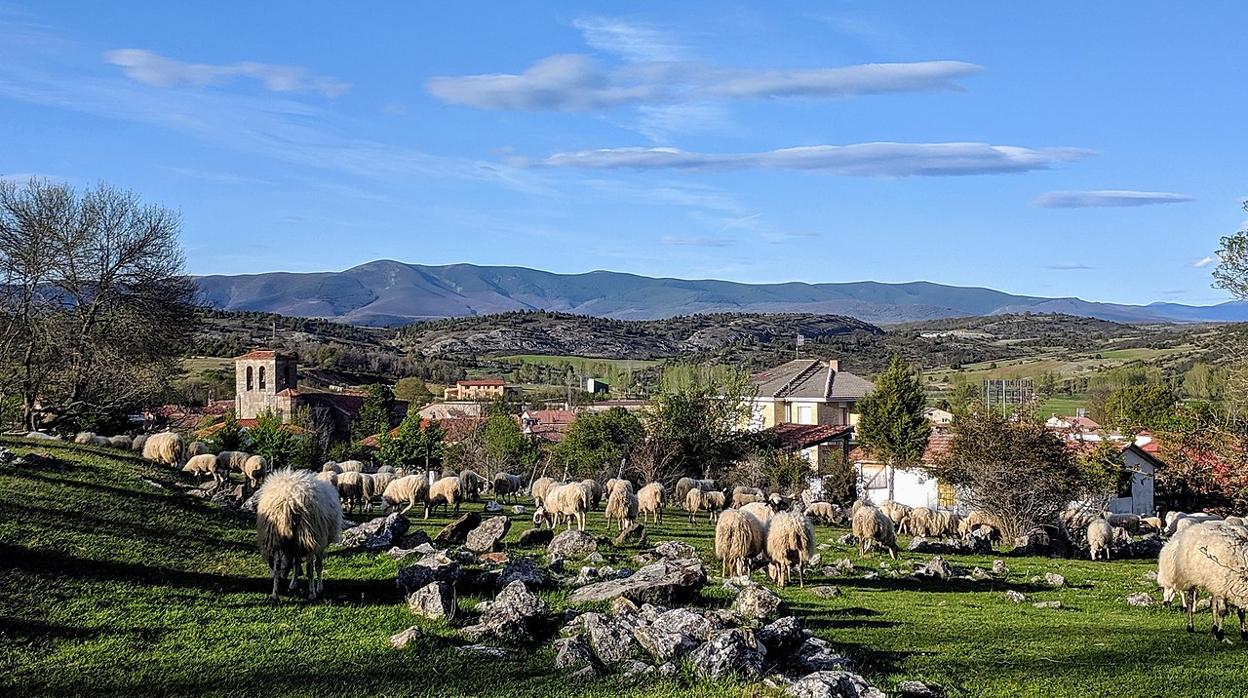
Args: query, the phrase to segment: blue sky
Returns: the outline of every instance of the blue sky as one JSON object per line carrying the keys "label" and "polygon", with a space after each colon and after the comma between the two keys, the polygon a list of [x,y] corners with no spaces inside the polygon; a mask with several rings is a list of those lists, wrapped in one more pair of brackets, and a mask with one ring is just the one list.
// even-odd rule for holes
{"label": "blue sky", "polygon": [[748,281],[928,281],[1115,302],[1219,302],[1227,297],[1208,285],[1217,238],[1242,226],[1248,142],[1244,135],[1247,4],[1229,2],[1179,6],[1156,3],[593,3],[373,4],[366,12],[342,3],[5,3],[0,0],[0,176],[48,176],[84,185],[102,179],[181,210],[191,273],[337,270],[382,257],[420,263],[514,264],[564,272],[607,269],[651,275]]}

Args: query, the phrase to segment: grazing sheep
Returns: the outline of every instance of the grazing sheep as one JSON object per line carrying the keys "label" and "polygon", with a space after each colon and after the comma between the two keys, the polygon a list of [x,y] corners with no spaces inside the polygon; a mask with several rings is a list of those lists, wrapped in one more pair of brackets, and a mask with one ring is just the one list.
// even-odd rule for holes
{"label": "grazing sheep", "polygon": [[61,437],[55,435],[37,431],[32,431],[25,434],[23,438],[42,440],[61,440]]}
{"label": "grazing sheep", "polygon": [[896,530],[904,530],[903,523],[907,516],[912,513],[913,507],[896,502],[892,500],[885,500],[879,507],[880,511],[886,515],[893,523]]}
{"label": "grazing sheep", "polygon": [[131,442],[131,450],[137,452],[142,453],[149,437],[145,434],[141,434],[134,437]]}
{"label": "grazing sheep", "polygon": [[429,487],[428,478],[423,473],[396,478],[385,487],[382,493],[382,512],[388,512],[403,504],[407,505],[399,513],[405,514],[418,504],[426,503]]}
{"label": "grazing sheep", "polygon": [[501,472],[495,475],[492,488],[496,501],[501,499],[505,502],[510,494],[513,503],[523,487],[523,481],[519,476],[504,472]]}
{"label": "grazing sheep", "polygon": [[689,490],[698,488],[698,481],[689,477],[682,477],[677,482],[674,489],[674,493],[675,501],[683,503],[686,499]]}
{"label": "grazing sheep", "polygon": [[1143,525],[1148,528],[1142,528],[1142,533],[1160,533],[1164,527],[1162,520],[1159,517],[1153,516],[1151,517],[1143,517],[1142,520]]}
{"label": "grazing sheep", "polygon": [[365,464],[358,460],[347,460],[338,464],[342,471],[343,472],[354,472],[363,473],[365,470]]}
{"label": "grazing sheep", "polygon": [[640,489],[637,495],[639,508],[643,521],[647,521],[647,515],[651,515],[656,523],[662,524],[664,507],[666,502],[666,491],[663,485],[657,482],[651,482]]}
{"label": "grazing sheep", "polygon": [[715,529],[714,547],[715,557],[721,561],[721,577],[749,575],[749,559],[763,552],[764,542],[764,529],[761,523],[752,515],[739,510],[729,509],[720,516]]}
{"label": "grazing sheep", "polygon": [[290,589],[294,590],[302,563],[306,563],[309,597],[313,599],[323,592],[323,556],[325,548],[340,540],[344,519],[333,487],[314,478],[310,472],[285,469],[275,473],[267,479],[259,493],[256,523],[258,547],[270,566],[273,584],[271,596],[276,600],[280,581],[291,573]]}
{"label": "grazing sheep", "polygon": [[360,473],[361,479],[361,504],[363,513],[368,513],[371,509],[372,498],[376,495],[381,493],[377,488],[372,474],[366,473]]}
{"label": "grazing sheep", "polygon": [[337,492],[337,473],[330,471],[322,471],[315,474],[315,479],[328,483],[335,488]]}
{"label": "grazing sheep", "polygon": [[812,524],[805,516],[792,512],[782,512],[775,515],[768,524],[766,533],[765,552],[769,561],[768,570],[769,576],[779,587],[784,587],[790,578],[792,567],[796,565],[799,578],[799,586],[804,587],[803,566],[814,554],[814,543],[815,537]]}
{"label": "grazing sheep", "polygon": [[534,480],[530,488],[530,492],[537,506],[541,506],[547,495],[556,485],[561,484],[552,478],[546,477],[542,477]]}
{"label": "grazing sheep", "polygon": [[254,490],[259,486],[259,482],[263,479],[269,468],[268,461],[263,456],[257,455],[250,455],[244,462],[241,468],[241,472],[247,479],[248,486]]}
{"label": "grazing sheep", "polygon": [[362,473],[351,471],[345,471],[338,474],[336,486],[344,511],[350,511],[363,502],[363,490],[364,486]]}
{"label": "grazing sheep", "polygon": [[142,453],[144,458],[164,465],[177,466],[182,462],[184,449],[184,439],[175,432],[163,432],[148,437],[145,441]]}
{"label": "grazing sheep", "polygon": [[385,473],[396,474],[396,467],[389,465],[381,465],[376,469],[376,473]]}
{"label": "grazing sheep", "polygon": [[108,445],[113,448],[124,450],[129,450],[131,446],[132,441],[130,437],[125,435],[118,435],[108,438]]}
{"label": "grazing sheep", "polygon": [[1099,554],[1103,554],[1106,560],[1110,560],[1110,549],[1114,541],[1113,529],[1109,521],[1098,517],[1088,524],[1086,531],[1090,552],[1091,560],[1099,560]]}
{"label": "grazing sheep", "polygon": [[605,513],[608,529],[613,521],[618,522],[620,532],[636,520],[639,507],[638,497],[633,493],[631,484],[624,481],[618,481],[611,490],[608,498]]}
{"label": "grazing sheep", "polygon": [[[968,535],[983,527],[991,529],[992,539],[999,539],[1002,528],[995,516],[981,510],[975,510],[962,519],[959,524],[959,532],[963,535]],[[1083,526],[1086,528],[1086,521]],[[1073,530],[1068,526],[1068,530]]]}
{"label": "grazing sheep", "polygon": [[1243,527],[1245,526],[1245,519],[1241,517],[1237,516],[1227,516],[1224,520],[1225,525],[1229,525]]}
{"label": "grazing sheep", "polygon": [[324,463],[322,467],[322,472],[332,472],[336,474],[340,474],[344,471],[337,462],[331,460]]}
{"label": "grazing sheep", "polygon": [[91,438],[90,445],[98,447],[111,447],[111,441],[109,437],[107,437],[96,435]]}
{"label": "grazing sheep", "polygon": [[764,501],[766,497],[765,493],[759,488],[744,486],[735,486],[732,492],[731,502],[730,506],[733,508],[739,508],[750,503]]}
{"label": "grazing sheep", "polygon": [[877,545],[887,549],[892,559],[896,559],[898,549],[896,541],[896,535],[892,520],[879,509],[865,504],[852,516],[852,533],[858,539],[860,556],[864,556]]}
{"label": "grazing sheep", "polygon": [[242,473],[247,461],[252,455],[241,451],[223,451],[216,455],[219,465],[224,471],[229,472],[234,471]]}
{"label": "grazing sheep", "polygon": [[188,458],[196,455],[207,454],[211,452],[207,444],[201,441],[192,441],[187,446],[186,451],[186,455]]}
{"label": "grazing sheep", "polygon": [[1141,535],[1143,530],[1144,522],[1141,516],[1134,514],[1107,514],[1103,517],[1108,521],[1111,526],[1125,528],[1131,535]]}
{"label": "grazing sheep", "polygon": [[589,505],[589,493],[587,488],[579,482],[559,485],[551,489],[534,512],[533,521],[536,526],[544,524],[553,529],[562,521],[566,521],[569,531],[575,519],[578,530],[585,531],[585,513]]}
{"label": "grazing sheep", "polygon": [[474,471],[470,469],[464,469],[459,476],[464,499],[470,501],[478,501],[481,492],[485,489],[488,484],[486,480]]}
{"label": "grazing sheep", "polygon": [[427,518],[430,511],[436,511],[437,506],[441,505],[446,515],[450,514],[450,507],[454,505],[454,511],[458,515],[460,506],[464,499],[464,493],[461,479],[455,476],[441,478],[432,484],[429,489],[428,500],[425,516]]}
{"label": "grazing sheep", "polygon": [[725,498],[723,492],[708,492],[696,487],[686,493],[685,507],[689,514],[690,523],[695,525],[697,512],[708,511],[708,521],[714,520],[719,510],[723,509]]}
{"label": "grazing sheep", "polygon": [[810,504],[805,510],[805,515],[826,524],[831,525],[844,518],[844,512],[834,505],[828,502],[817,501]]}
{"label": "grazing sheep", "polygon": [[381,497],[390,483],[397,479],[397,475],[392,472],[379,472],[371,476],[372,480],[371,497]]}
{"label": "grazing sheep", "polygon": [[927,507],[916,507],[904,516],[900,525],[897,529],[898,532],[918,537],[932,537],[940,534],[941,524],[935,512]]}
{"label": "grazing sheep", "polygon": [[935,514],[939,531],[938,535],[945,536],[954,536],[958,535],[960,525],[962,517],[951,511],[937,511]]}
{"label": "grazing sheep", "polygon": [[[590,508],[595,509],[600,505],[604,496],[604,488],[596,479],[586,479],[581,481],[582,484],[589,488],[590,496]],[[606,492],[610,491],[613,483],[618,482],[617,480],[613,479],[608,481]]]}
{"label": "grazing sheep", "polygon": [[1239,615],[1241,639],[1247,639],[1244,608],[1248,608],[1248,531],[1238,527],[1212,523],[1208,525],[1190,525],[1181,530],[1163,547],[1158,564],[1158,583],[1165,592],[1165,601],[1169,604],[1176,592],[1181,596],[1187,615],[1187,631],[1193,632],[1196,600],[1200,589],[1206,589],[1212,598],[1213,632],[1218,641],[1225,638],[1222,622],[1229,604],[1235,606]]}
{"label": "grazing sheep", "polygon": [[769,505],[763,502],[754,502],[746,505],[740,508],[739,511],[750,514],[765,528],[776,513]]}
{"label": "grazing sheep", "polygon": [[76,434],[74,439],[74,443],[80,445],[91,445],[96,435],[92,432],[84,431]]}
{"label": "grazing sheep", "polygon": [[182,472],[190,473],[199,477],[211,476],[215,482],[223,482],[228,479],[228,470],[222,470],[218,464],[217,457],[212,454],[199,454],[188,459],[186,463],[182,468]]}
{"label": "grazing sheep", "polygon": [[1167,535],[1173,535],[1184,528],[1197,523],[1201,523],[1211,521],[1221,521],[1221,518],[1215,515],[1204,512],[1198,512],[1189,514],[1180,514],[1172,519],[1167,528]]}

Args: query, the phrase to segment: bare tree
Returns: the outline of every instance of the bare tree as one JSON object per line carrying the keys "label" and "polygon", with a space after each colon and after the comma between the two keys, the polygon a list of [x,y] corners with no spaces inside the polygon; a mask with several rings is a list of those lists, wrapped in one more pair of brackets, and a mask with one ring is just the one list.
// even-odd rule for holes
{"label": "bare tree", "polygon": [[142,204],[135,194],[102,184],[80,194],[67,185],[34,179],[24,183],[0,182],[0,331],[0,384],[21,398],[24,427],[34,428],[41,423],[93,421],[113,417],[155,398],[179,369],[177,360],[194,328],[194,284],[183,274],[184,260],[178,241],[181,223],[177,213],[162,207]]}
{"label": "bare tree", "polygon": [[652,435],[643,441],[632,453],[629,462],[631,469],[642,483],[659,482],[672,487],[678,478],[676,461],[680,448],[678,444]]}

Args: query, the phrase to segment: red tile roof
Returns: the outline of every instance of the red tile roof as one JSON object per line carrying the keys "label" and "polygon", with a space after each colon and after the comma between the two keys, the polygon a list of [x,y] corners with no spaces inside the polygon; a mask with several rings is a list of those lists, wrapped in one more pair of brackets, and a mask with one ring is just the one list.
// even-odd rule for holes
{"label": "red tile roof", "polygon": [[482,379],[460,380],[456,382],[456,386],[471,387],[500,387],[505,386],[505,382],[501,379],[492,379]]}
{"label": "red tile roof", "polygon": [[853,432],[853,427],[845,425],[811,425],[782,423],[763,431],[777,438],[782,448],[797,450],[808,448],[830,441],[849,437]]}
{"label": "red tile roof", "polygon": [[[951,430],[934,426],[929,434],[928,441],[921,459],[922,464],[934,464],[949,452],[953,437]],[[851,450],[849,457],[850,462],[883,462],[883,459],[876,456],[862,446],[858,446]]]}
{"label": "red tile roof", "polygon": [[257,349],[235,358],[235,360],[249,360],[274,358],[279,353],[275,350],[267,349]]}

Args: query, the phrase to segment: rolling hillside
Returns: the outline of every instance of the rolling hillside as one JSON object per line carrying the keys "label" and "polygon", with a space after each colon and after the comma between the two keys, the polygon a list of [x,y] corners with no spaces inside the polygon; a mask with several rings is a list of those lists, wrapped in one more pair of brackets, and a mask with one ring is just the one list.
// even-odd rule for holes
{"label": "rolling hillside", "polygon": [[1229,303],[1206,307],[1163,304],[1140,306],[1090,302],[1075,298],[1046,298],[1014,295],[985,288],[958,287],[925,282],[887,284],[879,282],[750,284],[723,281],[655,278],[605,271],[563,275],[520,267],[492,267],[464,264],[428,266],[381,259],[340,272],[297,273],[279,272],[250,275],[197,277],[202,301],[217,309],[273,312],[293,316],[326,318],[359,325],[406,324],[418,320],[482,315],[521,310],[544,310],[618,319],[657,319],[700,313],[802,313],[844,315],[875,324],[1024,312],[1062,313],[1122,322],[1183,322],[1248,320],[1248,303]]}

